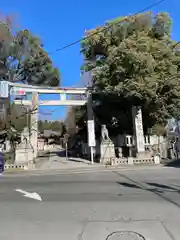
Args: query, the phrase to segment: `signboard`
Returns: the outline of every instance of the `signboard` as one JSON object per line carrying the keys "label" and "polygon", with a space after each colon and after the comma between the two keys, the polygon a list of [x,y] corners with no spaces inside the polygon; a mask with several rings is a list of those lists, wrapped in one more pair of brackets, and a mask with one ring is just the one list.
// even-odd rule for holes
{"label": "signboard", "polygon": [[25,89],[16,89],[18,90],[14,93],[17,95],[24,96],[26,94],[24,90]]}
{"label": "signboard", "polygon": [[0,98],[8,98],[9,96],[9,85],[7,81],[0,81]]}
{"label": "signboard", "polygon": [[68,134],[64,134],[64,140],[63,138],[64,143],[67,143],[68,141],[68,136],[69,138]]}
{"label": "signboard", "polygon": [[94,120],[88,120],[88,143],[89,147],[95,147],[96,146],[95,133]]}
{"label": "signboard", "polygon": [[17,87],[13,87],[12,90],[12,92],[11,93],[16,96],[25,96],[26,94],[25,90],[22,88]]}

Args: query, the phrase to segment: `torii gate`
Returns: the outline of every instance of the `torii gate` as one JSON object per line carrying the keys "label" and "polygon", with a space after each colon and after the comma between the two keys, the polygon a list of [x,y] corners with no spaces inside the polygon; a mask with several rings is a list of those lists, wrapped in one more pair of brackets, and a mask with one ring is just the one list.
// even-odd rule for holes
{"label": "torii gate", "polygon": [[[27,93],[33,94],[31,100],[14,100],[14,103],[20,105],[31,106],[32,113],[31,114],[31,141],[33,141],[34,151],[34,157],[38,156],[37,155],[38,149],[38,143],[37,145],[38,139],[38,114],[39,106],[81,106],[85,104],[86,104],[87,100],[69,100],[67,99],[67,95],[71,94],[72,95],[78,95],[89,96],[87,89],[88,88],[76,88],[66,87],[62,88],[58,87],[55,88],[51,87],[44,87],[29,85],[15,83],[4,81],[0,81],[0,97],[3,98],[7,98],[12,94],[16,94],[18,91],[19,95],[22,95],[27,96]],[[88,139],[89,145],[91,148],[91,160],[93,164],[93,147],[95,147],[96,143],[95,144],[95,139],[94,120],[90,117],[88,121]],[[44,101],[39,100],[39,94],[59,94],[60,97],[59,100],[42,100]]]}

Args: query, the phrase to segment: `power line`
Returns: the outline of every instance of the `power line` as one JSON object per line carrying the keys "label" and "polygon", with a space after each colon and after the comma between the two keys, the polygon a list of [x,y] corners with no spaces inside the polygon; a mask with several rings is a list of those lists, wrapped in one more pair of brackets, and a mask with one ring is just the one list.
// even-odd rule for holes
{"label": "power line", "polygon": [[[153,8],[166,1],[167,0],[160,0],[156,2],[155,3],[148,6],[142,9],[135,13],[130,15],[131,16],[125,17],[122,21],[118,21],[114,23],[113,23],[109,26],[105,27],[102,29],[83,38],[77,40],[64,46],[59,48],[55,50],[54,53],[60,51],[64,50],[65,49],[70,47],[79,43],[83,40],[90,38],[93,36],[105,31],[111,28],[115,25],[120,23],[124,21],[130,17],[133,17],[139,14],[151,9],[152,8]],[[51,53],[48,54],[53,54],[53,52]]]}

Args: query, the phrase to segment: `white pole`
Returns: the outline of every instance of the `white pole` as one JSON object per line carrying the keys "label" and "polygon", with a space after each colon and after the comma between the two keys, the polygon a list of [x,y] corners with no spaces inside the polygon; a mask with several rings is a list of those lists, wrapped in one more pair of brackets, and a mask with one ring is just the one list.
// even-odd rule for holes
{"label": "white pole", "polygon": [[68,160],[68,152],[67,141],[66,144],[66,160]]}
{"label": "white pole", "polygon": [[94,153],[92,145],[90,148],[91,150],[91,164],[94,164]]}

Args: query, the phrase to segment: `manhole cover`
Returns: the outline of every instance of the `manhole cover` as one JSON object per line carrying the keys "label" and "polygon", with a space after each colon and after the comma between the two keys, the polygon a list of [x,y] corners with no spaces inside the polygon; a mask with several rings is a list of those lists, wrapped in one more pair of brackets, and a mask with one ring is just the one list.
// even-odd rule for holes
{"label": "manhole cover", "polygon": [[141,235],[137,233],[129,231],[118,231],[120,232],[115,232],[110,234],[106,239],[107,240],[145,240],[145,238]]}

